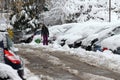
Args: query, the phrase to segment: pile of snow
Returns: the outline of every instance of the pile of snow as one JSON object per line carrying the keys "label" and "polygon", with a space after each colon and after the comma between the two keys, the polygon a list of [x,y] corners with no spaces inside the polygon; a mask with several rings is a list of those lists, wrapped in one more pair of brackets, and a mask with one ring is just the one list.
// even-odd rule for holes
{"label": "pile of snow", "polygon": [[25,69],[25,75],[27,79],[28,80],[42,80],[39,78],[40,77],[35,75],[31,72],[30,71],[30,70],[26,68]]}
{"label": "pile of snow", "polygon": [[9,79],[16,80],[21,80],[21,79],[18,75],[16,70],[15,70],[11,67],[5,64],[0,63],[0,78],[4,78],[2,79],[9,77],[11,78]]}

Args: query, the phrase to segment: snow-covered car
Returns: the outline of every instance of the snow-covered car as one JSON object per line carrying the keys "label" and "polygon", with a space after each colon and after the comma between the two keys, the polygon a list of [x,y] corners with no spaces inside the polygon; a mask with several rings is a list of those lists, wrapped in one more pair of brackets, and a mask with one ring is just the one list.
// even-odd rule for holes
{"label": "snow-covered car", "polygon": [[[22,78],[21,79],[25,80],[24,79],[24,65],[23,61],[15,52],[13,48],[14,48],[13,43],[9,36],[9,35],[4,32],[0,32],[1,40],[3,41],[0,41],[0,62],[6,64],[10,66],[14,69],[17,70],[18,75]],[[5,48],[1,46],[6,45],[8,46]],[[4,38],[5,40],[5,42],[1,39]],[[2,35],[5,34],[4,36]]]}
{"label": "snow-covered car", "polygon": [[41,35],[41,30],[37,30],[32,34],[26,35],[19,41],[25,43],[30,43],[33,39],[34,37],[39,35],[40,37]]}
{"label": "snow-covered car", "polygon": [[110,50],[114,53],[116,54],[120,54],[120,34],[116,35],[115,35],[105,39],[101,42],[101,46],[104,47],[108,48]]}
{"label": "snow-covered car", "polygon": [[108,28],[107,28],[103,30],[100,31],[100,32],[93,34],[89,36],[83,40],[82,41],[82,46],[85,46],[86,48],[90,48],[91,51],[92,47],[92,46],[97,45],[101,46],[103,48],[101,45],[101,43],[103,40],[108,38],[112,36],[120,34],[120,26],[116,26]]}

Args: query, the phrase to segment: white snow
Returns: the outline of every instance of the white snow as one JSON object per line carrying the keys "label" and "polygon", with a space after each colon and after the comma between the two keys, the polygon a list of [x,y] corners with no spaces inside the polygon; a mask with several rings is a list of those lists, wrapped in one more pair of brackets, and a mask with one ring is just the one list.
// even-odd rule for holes
{"label": "white snow", "polygon": [[35,75],[31,72],[30,71],[29,69],[25,68],[25,75],[27,79],[28,80],[42,80],[38,77],[40,76]]}
{"label": "white snow", "polygon": [[11,67],[5,64],[1,63],[0,64],[0,77],[3,78],[7,78],[8,76],[13,80],[21,80],[20,77],[19,78],[16,70],[15,70]]}
{"label": "white snow", "polygon": [[[45,0],[46,2],[47,8],[50,10],[48,11],[43,14],[42,15],[46,24],[51,25],[55,24],[56,23],[65,23],[67,19],[68,20],[73,20],[74,22],[74,20],[78,22],[85,22],[90,20],[103,21],[101,22],[107,21],[105,22],[109,21],[109,0],[49,0],[51,1]],[[111,21],[114,21],[112,22],[119,20],[120,18],[119,12],[120,8],[118,7],[120,7],[119,0],[111,0]],[[77,14],[79,15],[76,15]]]}

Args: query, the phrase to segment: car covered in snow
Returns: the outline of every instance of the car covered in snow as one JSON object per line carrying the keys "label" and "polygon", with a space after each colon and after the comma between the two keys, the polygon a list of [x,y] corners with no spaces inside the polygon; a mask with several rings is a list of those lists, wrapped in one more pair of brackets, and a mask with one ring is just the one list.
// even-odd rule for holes
{"label": "car covered in snow", "polygon": [[86,48],[90,47],[92,50],[92,47],[98,45],[96,46],[101,46],[101,48],[104,48],[106,46],[102,46],[101,43],[103,40],[108,38],[112,36],[120,34],[120,26],[117,26],[108,28],[105,29],[100,31],[100,32],[90,35],[86,38],[83,40],[82,41],[82,46],[85,46]]}
{"label": "car covered in snow", "polygon": [[101,46],[104,47],[108,48],[110,50],[114,53],[116,54],[120,54],[120,34],[116,35],[115,35],[105,39],[101,42]]}
{"label": "car covered in snow", "polygon": [[39,30],[37,30],[33,33],[32,34],[24,35],[20,40],[20,42],[24,43],[28,43],[32,42],[34,37],[39,36],[40,37],[39,40],[41,37],[41,30],[37,29]]}
{"label": "car covered in snow", "polygon": [[11,39],[6,31],[0,31],[0,38],[1,36],[0,41],[0,63],[3,63],[10,66],[14,69],[17,70],[18,75],[20,76],[22,80],[24,80],[24,64],[22,58],[19,57],[15,51],[15,46],[14,48],[13,43]]}

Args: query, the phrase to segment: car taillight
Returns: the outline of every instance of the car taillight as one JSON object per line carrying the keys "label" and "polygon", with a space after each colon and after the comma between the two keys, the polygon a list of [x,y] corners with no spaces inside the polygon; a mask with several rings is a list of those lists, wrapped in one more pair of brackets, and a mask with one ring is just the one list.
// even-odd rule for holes
{"label": "car taillight", "polygon": [[5,57],[10,61],[15,64],[20,64],[20,62],[19,58],[9,51],[8,50],[4,50]]}
{"label": "car taillight", "polygon": [[108,49],[109,48],[103,47],[103,51],[108,50]]}

